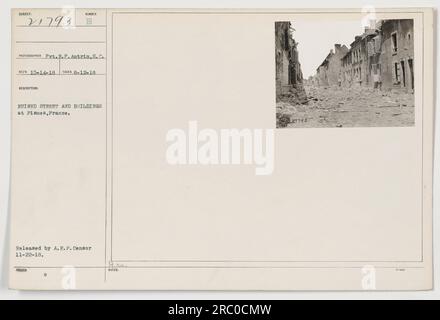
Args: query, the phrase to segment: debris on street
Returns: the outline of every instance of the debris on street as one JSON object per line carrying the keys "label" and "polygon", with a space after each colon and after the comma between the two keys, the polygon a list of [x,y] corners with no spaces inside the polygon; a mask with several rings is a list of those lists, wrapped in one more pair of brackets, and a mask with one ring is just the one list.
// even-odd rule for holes
{"label": "debris on street", "polygon": [[326,87],[309,85],[305,85],[305,89],[307,96],[307,103],[300,103],[294,100],[292,104],[287,100],[278,101],[276,108],[277,127],[292,127],[296,128],[319,127],[369,127],[402,126],[414,126],[414,95],[410,93],[405,93],[396,90],[386,91],[365,87]]}

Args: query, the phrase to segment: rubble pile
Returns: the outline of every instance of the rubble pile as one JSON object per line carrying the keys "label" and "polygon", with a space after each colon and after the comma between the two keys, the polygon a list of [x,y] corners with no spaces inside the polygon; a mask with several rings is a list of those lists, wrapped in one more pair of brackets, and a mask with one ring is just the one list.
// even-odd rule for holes
{"label": "rubble pile", "polygon": [[297,108],[294,106],[306,104],[309,102],[305,89],[301,86],[300,88],[291,88],[288,94],[277,95],[277,109],[276,113],[277,127],[287,127],[290,122],[290,115],[297,113]]}
{"label": "rubble pile", "polygon": [[367,87],[321,87],[308,85],[305,88],[307,95],[306,103],[298,97],[282,97],[277,103],[277,127],[350,127],[361,126],[365,127],[388,126],[410,126],[414,125],[414,95],[410,93],[406,93],[398,90],[384,91]]}

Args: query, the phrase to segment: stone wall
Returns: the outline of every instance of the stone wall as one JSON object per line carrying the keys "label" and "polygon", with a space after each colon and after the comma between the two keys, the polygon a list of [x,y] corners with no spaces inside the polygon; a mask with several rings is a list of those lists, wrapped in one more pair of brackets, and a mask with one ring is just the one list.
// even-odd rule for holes
{"label": "stone wall", "polygon": [[302,76],[301,65],[298,58],[297,44],[292,35],[291,27],[291,23],[287,21],[283,21],[279,22],[275,22],[275,51],[276,73],[276,95],[277,101],[282,99],[295,100],[301,101],[305,95]]}
{"label": "stone wall", "polygon": [[342,46],[339,44],[335,44],[335,48],[334,53],[329,60],[327,72],[328,74],[327,78],[328,80],[328,85],[339,85],[339,81],[342,80],[342,65],[341,60],[344,55],[348,52],[348,48],[344,45]]}
{"label": "stone wall", "polygon": [[404,20],[387,20],[382,23],[382,52],[380,58],[380,65],[382,69],[382,87],[385,89],[394,89],[403,90],[408,92],[412,92],[414,88],[414,60],[413,29],[413,19],[406,19]]}

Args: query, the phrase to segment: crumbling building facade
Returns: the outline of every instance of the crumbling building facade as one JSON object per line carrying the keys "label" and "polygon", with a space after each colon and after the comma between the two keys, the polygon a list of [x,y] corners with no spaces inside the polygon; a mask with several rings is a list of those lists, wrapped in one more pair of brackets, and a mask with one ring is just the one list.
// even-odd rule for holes
{"label": "crumbling building facade", "polygon": [[379,63],[379,69],[381,72],[382,87],[386,89],[400,89],[409,92],[413,92],[414,88],[414,44],[413,37],[414,28],[412,19],[405,19],[403,20],[387,20],[381,21],[380,27],[382,39],[381,53]]}
{"label": "crumbling building facade", "polygon": [[[322,86],[340,85],[349,87],[356,86],[362,86],[378,88],[386,90],[395,89],[413,92],[414,88],[414,68],[413,19],[405,19],[401,20],[382,20],[377,23],[376,28],[366,28],[363,34],[355,37],[348,50],[339,50],[341,53],[338,63],[334,63],[331,69],[331,61],[336,61],[336,54],[330,53],[318,68],[315,78],[315,83]],[[335,81],[335,77],[339,69],[339,76],[338,81]],[[335,45],[335,53],[338,49]]]}
{"label": "crumbling building facade", "polygon": [[277,98],[283,95],[291,95],[303,90],[303,77],[299,60],[297,45],[297,42],[293,39],[291,25],[290,21],[283,21],[279,22],[275,22],[275,49],[276,71],[276,86]]}
{"label": "crumbling building facade", "polygon": [[348,51],[348,48],[344,45],[339,44],[335,44],[334,51],[330,49],[330,52],[318,68],[317,71],[317,78],[320,85],[330,86],[335,85],[339,85],[342,80],[342,69],[341,60],[345,55]]}
{"label": "crumbling building facade", "polygon": [[351,61],[352,76],[350,85],[361,86],[366,86],[370,83],[370,79],[368,61],[368,46],[367,44],[370,38],[375,35],[375,31],[370,29],[365,29],[365,32],[361,35],[355,37],[355,40],[350,46]]}

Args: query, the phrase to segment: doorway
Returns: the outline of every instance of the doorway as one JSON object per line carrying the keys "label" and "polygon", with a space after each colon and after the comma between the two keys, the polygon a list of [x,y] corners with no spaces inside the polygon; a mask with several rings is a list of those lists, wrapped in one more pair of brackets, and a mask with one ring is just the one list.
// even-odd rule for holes
{"label": "doorway", "polygon": [[403,87],[406,87],[406,77],[405,62],[403,61],[401,61],[402,78]]}
{"label": "doorway", "polygon": [[413,63],[413,59],[408,59],[408,63],[410,75],[411,87],[412,90],[414,90],[414,80]]}

